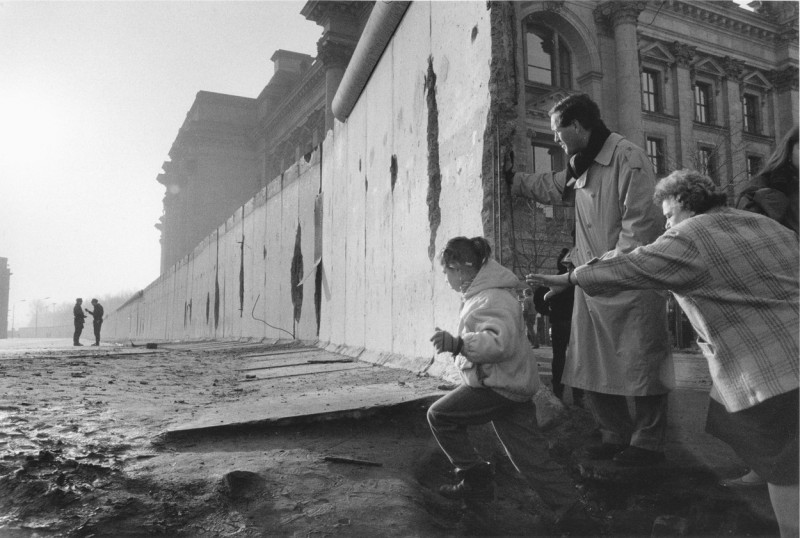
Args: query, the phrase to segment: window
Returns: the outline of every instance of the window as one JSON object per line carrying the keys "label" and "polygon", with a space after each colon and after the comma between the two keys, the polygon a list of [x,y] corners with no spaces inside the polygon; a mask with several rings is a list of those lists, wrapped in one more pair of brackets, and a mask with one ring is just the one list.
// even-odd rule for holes
{"label": "window", "polygon": [[569,89],[572,87],[571,55],[564,41],[556,31],[542,26],[534,25],[529,25],[526,32],[527,79],[532,82]]}
{"label": "window", "polygon": [[757,134],[760,132],[759,123],[759,101],[757,96],[750,94],[745,94],[742,100],[743,114],[743,121],[744,131],[750,133]]}
{"label": "window", "polygon": [[564,161],[564,154],[560,147],[541,144],[542,143],[532,142],[533,160],[533,172],[537,172],[557,171],[565,168]]}
{"label": "window", "polygon": [[713,179],[715,184],[719,184],[716,175],[716,166],[714,152],[713,148],[705,147],[699,147],[699,171]]}
{"label": "window", "polygon": [[646,142],[646,153],[652,164],[657,175],[663,174],[665,169],[663,146],[663,140],[656,138],[647,137]]}
{"label": "window", "polygon": [[746,161],[748,178],[752,178],[759,173],[762,167],[762,157],[753,155],[748,155]]}
{"label": "window", "polygon": [[661,112],[660,86],[659,73],[656,71],[644,69],[641,75],[642,101],[643,110],[650,112]]}
{"label": "window", "polygon": [[711,90],[708,84],[697,82],[694,87],[695,113],[695,121],[702,123],[711,123],[711,113],[710,102]]}

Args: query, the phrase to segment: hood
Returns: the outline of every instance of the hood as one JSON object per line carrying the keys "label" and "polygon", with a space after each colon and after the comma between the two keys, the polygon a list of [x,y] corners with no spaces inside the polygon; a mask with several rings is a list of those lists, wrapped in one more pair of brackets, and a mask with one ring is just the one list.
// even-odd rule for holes
{"label": "hood", "polygon": [[480,270],[467,290],[463,295],[465,299],[472,297],[478,293],[488,289],[501,288],[505,288],[511,291],[525,286],[516,275],[510,270],[503,266],[493,259],[490,259]]}

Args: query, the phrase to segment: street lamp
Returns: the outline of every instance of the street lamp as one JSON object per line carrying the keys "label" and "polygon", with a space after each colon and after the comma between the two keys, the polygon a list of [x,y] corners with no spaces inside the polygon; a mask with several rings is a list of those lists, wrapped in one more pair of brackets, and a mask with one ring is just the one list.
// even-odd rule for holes
{"label": "street lamp", "polygon": [[38,338],[38,315],[39,309],[41,302],[50,299],[50,297],[49,296],[42,299],[37,299],[35,303],[35,325],[34,338]]}

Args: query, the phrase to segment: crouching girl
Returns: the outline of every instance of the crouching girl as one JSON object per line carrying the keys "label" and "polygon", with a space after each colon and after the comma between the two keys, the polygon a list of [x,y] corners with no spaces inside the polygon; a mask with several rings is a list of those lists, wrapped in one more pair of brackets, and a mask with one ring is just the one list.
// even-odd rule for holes
{"label": "crouching girl", "polygon": [[468,427],[491,422],[496,433],[513,465],[524,477],[528,483],[553,510],[558,522],[570,511],[569,520],[584,514],[576,490],[563,468],[549,457],[546,442],[538,427],[532,397],[539,387],[539,376],[533,351],[527,339],[524,319],[515,293],[521,282],[511,271],[490,258],[491,247],[483,237],[456,237],[449,241],[439,257],[451,289],[462,294],[459,325],[455,335],[437,328],[430,340],[438,352],[451,352],[464,383],[431,405],[427,415],[431,429],[440,447],[456,469],[458,484],[441,486],[439,493],[448,498],[474,502],[491,501],[494,495],[494,482],[490,464],[475,451],[468,434]]}

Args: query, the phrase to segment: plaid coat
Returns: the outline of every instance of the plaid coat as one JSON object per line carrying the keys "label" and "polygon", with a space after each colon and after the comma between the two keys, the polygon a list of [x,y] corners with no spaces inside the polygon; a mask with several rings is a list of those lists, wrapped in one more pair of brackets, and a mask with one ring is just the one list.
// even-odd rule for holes
{"label": "plaid coat", "polygon": [[687,219],[669,230],[653,243],[636,249],[627,255],[605,260],[594,260],[575,270],[574,277],[585,292],[590,295],[633,289],[668,289],[673,293],[698,334],[698,343],[708,363],[714,385],[711,397],[723,404],[730,413],[751,407],[770,398],[798,388],[799,345],[798,240],[792,231],[767,217],[730,208],[720,208]]}

